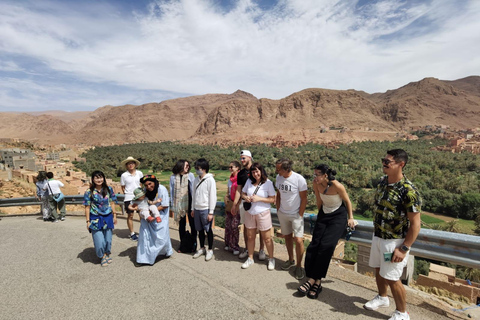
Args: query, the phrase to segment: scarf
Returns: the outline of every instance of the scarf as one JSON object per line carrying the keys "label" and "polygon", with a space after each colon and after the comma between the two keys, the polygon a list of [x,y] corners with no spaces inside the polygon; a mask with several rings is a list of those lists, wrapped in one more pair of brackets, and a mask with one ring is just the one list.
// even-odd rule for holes
{"label": "scarf", "polygon": [[178,223],[181,218],[185,217],[188,210],[188,184],[189,186],[188,174],[183,175],[177,174],[175,176],[174,193],[174,197],[172,202],[173,206],[174,216],[174,220]]}
{"label": "scarf", "polygon": [[229,195],[231,200],[234,201],[235,197],[235,194],[238,186],[237,181],[238,172],[237,174],[233,174],[230,176],[230,180],[232,183],[230,191],[230,195]]}

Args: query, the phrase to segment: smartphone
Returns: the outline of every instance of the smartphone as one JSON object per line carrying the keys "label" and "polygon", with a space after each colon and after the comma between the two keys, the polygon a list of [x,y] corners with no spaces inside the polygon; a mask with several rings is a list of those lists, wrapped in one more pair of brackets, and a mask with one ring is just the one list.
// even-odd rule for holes
{"label": "smartphone", "polygon": [[393,253],[389,252],[385,252],[384,255],[384,261],[387,262],[391,262],[392,260]]}

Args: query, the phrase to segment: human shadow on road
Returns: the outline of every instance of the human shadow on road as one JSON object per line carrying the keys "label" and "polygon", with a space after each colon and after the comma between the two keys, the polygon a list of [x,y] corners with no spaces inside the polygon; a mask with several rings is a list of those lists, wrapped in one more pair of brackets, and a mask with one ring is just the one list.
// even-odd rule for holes
{"label": "human shadow on road", "polygon": [[129,257],[131,262],[135,264],[136,264],[136,261],[137,247],[135,246],[131,247],[129,247],[129,248],[123,251],[118,254],[119,257]]}
{"label": "human shadow on road", "polygon": [[128,229],[128,228],[126,229],[114,229],[113,231],[113,235],[117,236],[118,238],[129,239],[130,239],[130,233]]}
{"label": "human shadow on road", "polygon": [[[376,311],[372,311],[366,310],[362,307],[368,300],[362,297],[350,295],[332,289],[324,286],[322,291],[317,299],[319,303],[320,302],[330,305],[332,311],[340,312],[343,314],[355,316],[356,315],[362,314],[372,318],[385,319],[385,314]],[[322,280],[322,285],[328,283],[327,280]],[[336,286],[335,285],[335,281],[330,281],[328,282],[333,283],[332,287]],[[307,297],[304,298],[308,299]]]}
{"label": "human shadow on road", "polygon": [[96,255],[95,249],[92,247],[88,248],[86,248],[76,256],[80,259],[85,263],[87,263],[100,264],[100,260]]}

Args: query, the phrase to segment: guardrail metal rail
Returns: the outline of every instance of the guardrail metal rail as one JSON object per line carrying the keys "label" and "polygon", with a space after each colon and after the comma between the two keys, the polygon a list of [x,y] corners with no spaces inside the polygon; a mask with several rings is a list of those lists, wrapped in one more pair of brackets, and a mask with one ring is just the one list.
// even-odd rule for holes
{"label": "guardrail metal rail", "polygon": [[[429,259],[461,265],[467,267],[476,268],[480,268],[480,236],[476,236],[422,228],[416,241],[412,247],[411,251],[413,255]],[[373,223],[370,221],[360,221],[349,241],[360,244],[367,245],[371,245],[373,230]],[[34,197],[26,197],[20,198],[0,199],[0,207],[25,206],[30,206],[41,205]],[[82,205],[83,199],[83,195],[65,195],[65,201],[67,205]],[[316,214],[305,213],[304,217],[306,229],[312,233],[314,225],[316,221]],[[215,215],[223,216],[225,213],[225,206],[223,202],[217,202],[215,210]],[[272,208],[272,222],[274,226],[279,227],[280,226],[276,212],[276,209]],[[123,203],[124,195],[117,195],[119,203]]]}

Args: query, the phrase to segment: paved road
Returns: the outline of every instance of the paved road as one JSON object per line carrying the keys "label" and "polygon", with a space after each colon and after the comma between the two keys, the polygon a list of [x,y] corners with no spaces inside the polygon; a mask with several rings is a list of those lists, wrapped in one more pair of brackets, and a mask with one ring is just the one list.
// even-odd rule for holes
{"label": "paved road", "polygon": [[[267,271],[266,263],[258,262],[245,271],[240,268],[242,261],[223,250],[220,230],[215,239],[216,244],[214,260],[206,262],[202,259],[193,260],[190,255],[176,253],[168,259],[161,259],[153,266],[135,267],[136,244],[127,238],[126,221],[120,219],[113,240],[113,263],[103,269],[94,253],[92,239],[85,226],[84,218],[68,216],[65,222],[55,223],[45,223],[37,216],[3,217],[0,221],[0,319],[299,319],[387,319],[394,310],[393,301],[391,307],[378,312],[363,310],[362,305],[375,295],[374,291],[330,277],[324,281],[323,290],[318,300],[297,297],[295,293],[299,283],[290,273],[279,269],[281,261],[277,260],[276,271]],[[439,320],[447,318],[422,306],[408,305],[412,319],[432,319]],[[178,246],[178,230],[171,224],[171,234],[174,247]]]}

